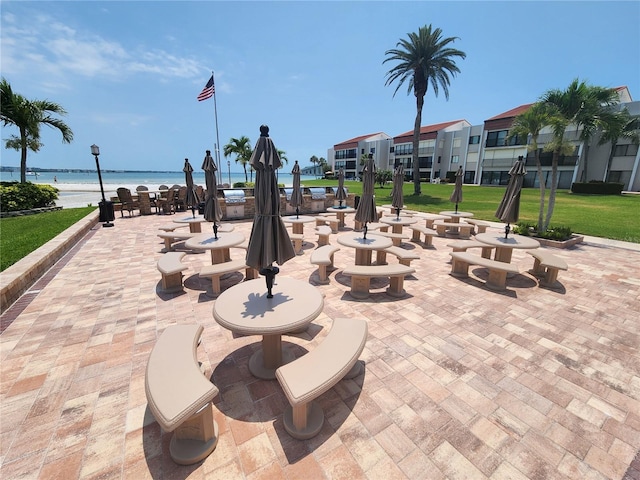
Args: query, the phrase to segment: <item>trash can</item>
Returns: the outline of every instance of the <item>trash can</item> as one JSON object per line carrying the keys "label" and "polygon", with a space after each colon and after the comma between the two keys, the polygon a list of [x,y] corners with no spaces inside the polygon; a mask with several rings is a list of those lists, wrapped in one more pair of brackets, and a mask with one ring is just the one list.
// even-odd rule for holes
{"label": "trash can", "polygon": [[99,201],[99,221],[104,223],[105,222],[112,222],[115,218],[114,211],[113,202],[109,201]]}
{"label": "trash can", "polygon": [[354,199],[354,208],[358,208],[360,201],[361,196],[355,196]]}

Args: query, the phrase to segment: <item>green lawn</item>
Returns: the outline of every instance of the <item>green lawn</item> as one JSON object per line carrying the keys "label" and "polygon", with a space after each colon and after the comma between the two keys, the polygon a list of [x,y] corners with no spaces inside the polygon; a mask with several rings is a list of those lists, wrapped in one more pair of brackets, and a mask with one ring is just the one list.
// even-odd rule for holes
{"label": "green lawn", "polygon": [[[567,190],[559,190],[557,194],[551,225],[557,227],[563,226],[571,228],[575,233],[631,242],[640,243],[640,195],[591,195],[573,194]],[[498,221],[494,214],[507,187],[479,186],[464,185],[463,190],[463,202],[458,205],[460,210],[473,212],[476,218],[491,221]],[[421,184],[422,196],[413,196],[413,183],[405,183],[403,191],[406,208],[415,210],[436,213],[443,210],[454,210],[454,205],[448,200],[453,189],[453,184]],[[540,195],[538,188],[522,189],[520,208],[520,220],[537,223]],[[375,187],[376,203],[380,205],[391,203],[392,184],[388,183],[384,188]],[[337,186],[337,180],[304,180],[304,186]],[[362,182],[345,181],[345,186],[351,194],[360,195],[362,191]]]}
{"label": "green lawn", "polygon": [[83,208],[65,209],[25,216],[4,218],[0,219],[0,272],[4,270],[44,244],[97,208],[93,207],[85,207]]}

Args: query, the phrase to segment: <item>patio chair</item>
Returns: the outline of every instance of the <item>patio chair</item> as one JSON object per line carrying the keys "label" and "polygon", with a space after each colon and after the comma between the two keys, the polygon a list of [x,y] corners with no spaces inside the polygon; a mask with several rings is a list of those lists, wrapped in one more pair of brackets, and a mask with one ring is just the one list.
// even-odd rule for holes
{"label": "patio chair", "polygon": [[117,189],[117,193],[119,200],[121,204],[121,216],[124,217],[124,210],[128,211],[130,216],[132,216],[132,210],[139,210],[139,202],[134,200],[132,196],[131,191],[127,188],[121,187]]}
{"label": "patio chair", "polygon": [[177,189],[176,194],[174,198],[174,211],[186,211],[186,207],[187,187],[183,186]]}
{"label": "patio chair", "polygon": [[[177,194],[177,190],[173,188],[167,188],[167,191],[159,195],[156,201],[159,209],[161,209],[163,214],[171,214],[175,212],[174,203],[175,195]],[[162,188],[159,189],[163,190]]]}
{"label": "patio chair", "polygon": [[[150,208],[155,208],[157,214],[159,212],[156,193],[150,192],[149,194],[149,198]],[[145,185],[141,185],[135,188],[139,195],[139,192],[143,191],[148,192],[148,187],[144,186]],[[138,200],[140,199],[138,194]]]}

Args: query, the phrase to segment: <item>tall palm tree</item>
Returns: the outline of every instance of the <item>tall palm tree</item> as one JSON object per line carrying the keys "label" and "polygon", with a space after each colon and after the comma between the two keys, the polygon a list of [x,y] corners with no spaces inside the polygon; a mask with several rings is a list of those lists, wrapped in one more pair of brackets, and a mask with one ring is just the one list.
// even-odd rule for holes
{"label": "tall palm tree", "polygon": [[319,159],[314,155],[310,158],[310,162],[314,167],[314,172],[317,179],[317,170],[315,167],[317,163],[318,165]]}
{"label": "tall palm tree", "polygon": [[223,153],[226,158],[234,154],[236,154],[235,163],[240,163],[243,168],[245,176],[245,182],[248,182],[247,166],[250,162],[252,151],[250,139],[244,135],[239,138],[231,138],[229,143],[223,147]]}
{"label": "tall palm tree", "polygon": [[508,139],[516,136],[529,138],[527,150],[534,153],[539,182],[540,200],[538,219],[538,233],[542,233],[546,191],[545,179],[543,177],[542,166],[540,160],[540,152],[538,146],[538,140],[541,130],[548,124],[549,120],[548,110],[543,103],[535,103],[527,110],[516,117],[509,131]]}
{"label": "tall palm tree", "polygon": [[13,125],[19,129],[19,136],[13,135],[6,141],[6,147],[21,151],[20,178],[21,183],[26,183],[27,157],[28,150],[38,152],[43,145],[40,140],[40,125],[46,125],[57,129],[61,132],[63,143],[70,143],[73,139],[73,133],[69,126],[59,119],[51,115],[66,115],[66,111],[58,104],[47,100],[30,100],[19,94],[13,92],[11,84],[3,77],[0,81],[1,101],[0,118],[4,126]]}
{"label": "tall palm tree", "polygon": [[628,109],[624,108],[613,117],[603,127],[602,134],[597,145],[603,145],[610,142],[611,144],[607,165],[606,169],[603,176],[603,181],[607,181],[618,142],[620,138],[630,139],[632,143],[636,145],[640,143],[640,118],[631,116]]}
{"label": "tall palm tree", "polygon": [[398,62],[387,74],[386,86],[398,81],[393,97],[404,83],[408,81],[407,95],[413,90],[416,100],[416,114],[413,135],[413,164],[414,195],[421,195],[419,164],[419,139],[424,101],[429,84],[437,97],[441,88],[448,100],[449,94],[450,77],[454,77],[460,71],[455,62],[456,57],[466,59],[466,54],[459,50],[448,47],[459,37],[451,37],[443,38],[441,28],[432,28],[431,24],[419,28],[418,33],[409,33],[407,39],[402,39],[396,44],[396,48],[385,51],[387,58],[382,62]]}

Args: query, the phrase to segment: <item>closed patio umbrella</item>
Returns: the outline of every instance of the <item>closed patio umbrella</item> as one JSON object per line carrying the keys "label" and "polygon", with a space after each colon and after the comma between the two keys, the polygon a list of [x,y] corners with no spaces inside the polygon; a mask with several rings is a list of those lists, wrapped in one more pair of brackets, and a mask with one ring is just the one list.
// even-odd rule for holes
{"label": "closed patio umbrella", "polygon": [[504,195],[495,214],[496,217],[507,224],[505,228],[505,237],[506,239],[510,231],[510,224],[518,222],[519,214],[520,195],[526,170],[524,161],[521,155],[509,171],[510,178]]}
{"label": "closed patio umbrella", "polygon": [[462,202],[462,191],[463,179],[464,173],[462,167],[460,166],[457,171],[455,175],[455,182],[454,189],[450,197],[450,201],[455,204],[455,212],[458,213],[458,204]]}
{"label": "closed patio umbrella", "polygon": [[344,169],[340,168],[338,172],[338,185],[336,194],[335,198],[339,203],[339,208],[343,208],[343,203],[347,198],[347,193],[344,187]]}
{"label": "closed patio umbrella", "polygon": [[204,216],[205,220],[209,222],[213,222],[213,229],[215,238],[217,238],[217,229],[222,217],[222,211],[217,198],[217,187],[216,172],[217,168],[213,158],[210,154],[210,151],[207,151],[201,168],[204,170],[205,176],[206,193],[205,197]]}
{"label": "closed patio umbrella", "polygon": [[276,148],[269,136],[269,127],[263,124],[260,128],[261,135],[256,144],[250,160],[251,167],[256,171],[255,184],[255,215],[246,255],[246,264],[258,270],[260,274],[265,276],[267,287],[267,297],[272,298],[271,290],[279,268],[272,266],[274,262],[281,266],[296,255],[286,228],[280,216],[280,195],[275,172],[282,164]]}
{"label": "closed patio umbrella", "polygon": [[394,173],[393,181],[392,202],[392,208],[393,206],[396,210],[398,220],[400,211],[403,207],[403,195],[404,173],[404,169],[402,163],[396,166]]}
{"label": "closed patio umbrella", "polygon": [[193,169],[188,159],[186,157],[184,162],[183,172],[185,172],[185,180],[187,191],[185,203],[185,207],[190,207],[192,212],[193,217],[195,218],[195,210],[196,206],[200,201],[196,192],[192,175]]}
{"label": "closed patio umbrella", "polygon": [[355,220],[364,224],[364,237],[366,240],[367,228],[367,223],[372,222],[376,222],[378,219],[375,201],[374,191],[375,181],[375,166],[372,153],[365,162],[363,170],[363,180],[362,195],[357,209],[355,213]]}
{"label": "closed patio umbrella", "polygon": [[300,168],[296,159],[293,169],[292,168],[293,186],[291,196],[289,203],[295,209],[297,218],[299,215],[299,208],[303,203],[303,198],[300,180]]}

